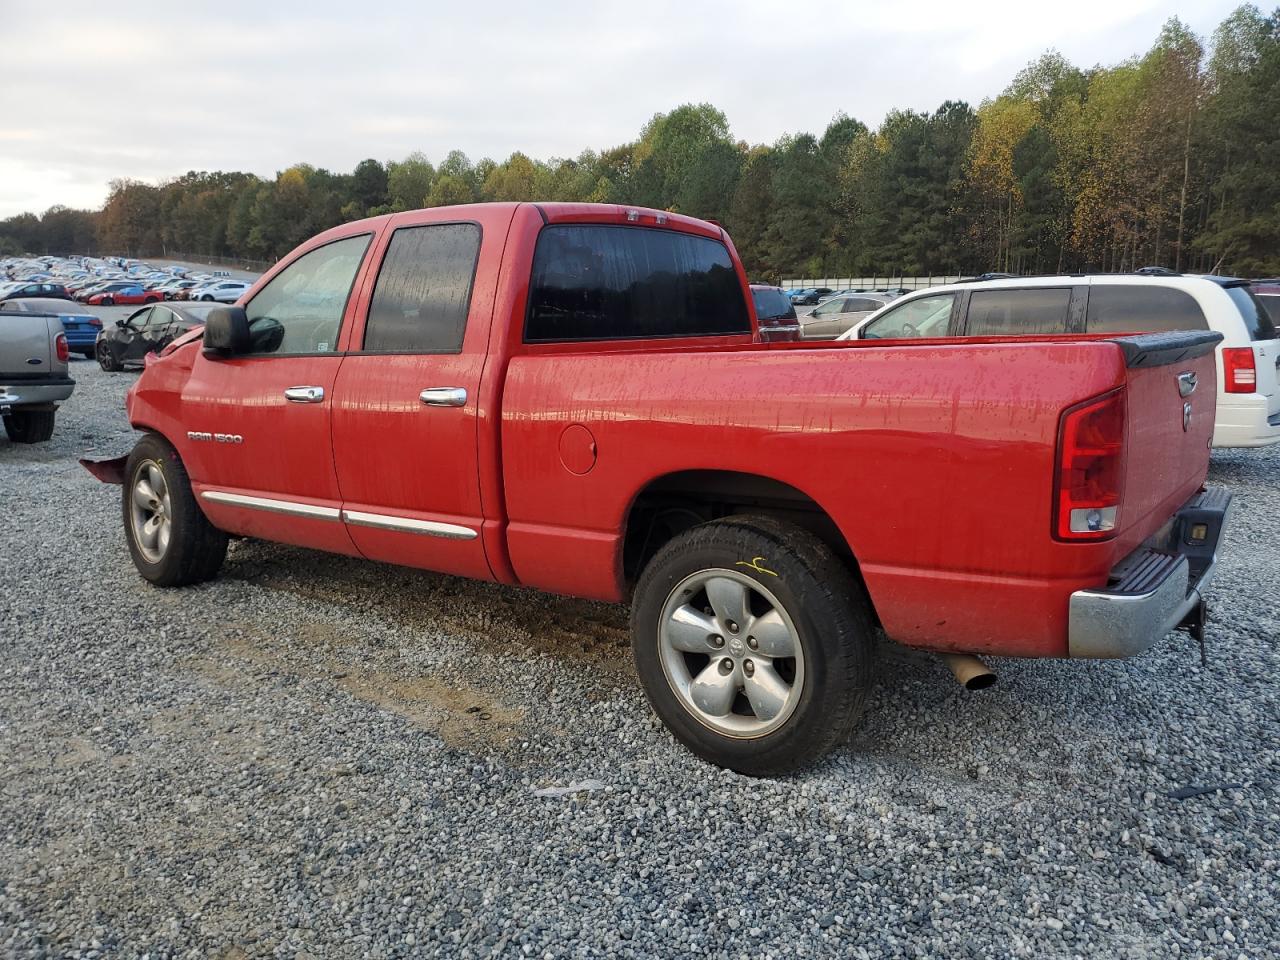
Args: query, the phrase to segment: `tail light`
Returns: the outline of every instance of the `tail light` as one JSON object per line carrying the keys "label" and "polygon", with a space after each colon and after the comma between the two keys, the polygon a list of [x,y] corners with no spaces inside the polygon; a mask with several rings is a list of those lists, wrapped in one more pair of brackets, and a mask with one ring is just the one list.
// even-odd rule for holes
{"label": "tail light", "polygon": [[1256,389],[1256,372],[1254,352],[1251,346],[1244,348],[1222,348],[1222,354],[1224,373],[1224,390],[1228,393],[1254,393]]}
{"label": "tail light", "polygon": [[1123,489],[1124,445],[1126,422],[1126,400],[1122,389],[1067,409],[1062,417],[1059,432],[1054,530],[1057,539],[1069,541],[1099,541],[1114,536]]}
{"label": "tail light", "polygon": [[58,333],[55,339],[55,350],[58,361],[63,362],[68,362],[70,354],[68,343],[65,333]]}

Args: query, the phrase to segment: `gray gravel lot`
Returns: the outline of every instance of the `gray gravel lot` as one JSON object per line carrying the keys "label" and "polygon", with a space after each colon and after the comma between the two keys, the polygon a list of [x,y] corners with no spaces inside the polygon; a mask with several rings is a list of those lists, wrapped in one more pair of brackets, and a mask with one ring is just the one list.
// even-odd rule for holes
{"label": "gray gravel lot", "polygon": [[[133,572],[120,531],[118,489],[96,483],[74,461],[86,451],[123,452],[133,443],[121,400],[134,375],[107,375],[83,360],[72,367],[79,385],[48,445],[0,446],[0,956],[251,956],[988,957],[1272,957],[1280,955],[1280,711],[1276,577],[1280,564],[1280,450],[1216,455],[1212,475],[1233,488],[1240,502],[1215,594],[1209,668],[1202,669],[1190,639],[1177,635],[1132,663],[999,662],[1000,686],[966,694],[934,659],[883,643],[879,683],[864,724],[844,750],[801,777],[756,781],[702,765],[678,747],[649,713],[629,665],[624,610],[254,542],[234,544],[220,580],[193,589],[160,591]],[[534,789],[593,779],[605,786],[569,796],[536,797]],[[1187,785],[1224,788],[1183,800],[1170,795]]]}

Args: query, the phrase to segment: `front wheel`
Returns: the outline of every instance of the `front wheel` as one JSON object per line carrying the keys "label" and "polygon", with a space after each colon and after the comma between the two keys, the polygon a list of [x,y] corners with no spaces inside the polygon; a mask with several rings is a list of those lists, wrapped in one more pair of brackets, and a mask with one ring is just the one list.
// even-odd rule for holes
{"label": "front wheel", "polygon": [[139,441],[127,460],[122,502],[124,523],[129,549],[135,566],[144,578],[160,586],[180,586],[208,580],[215,576],[224,559],[228,541],[226,534],[212,526],[197,504],[184,466],[171,444],[156,435],[149,435]]}
{"label": "front wheel", "polygon": [[670,540],[646,567],[636,590],[632,610],[632,642],[637,671],[654,710],[681,743],[706,760],[751,775],[786,774],[817,760],[846,738],[861,714],[871,684],[874,631],[864,590],[830,549],[807,530],[767,517],[741,517],[700,525]]}
{"label": "front wheel", "polygon": [[17,409],[3,419],[6,432],[12,442],[28,444],[49,441],[54,433],[56,410],[27,410]]}
{"label": "front wheel", "polygon": [[113,297],[105,297],[101,300],[101,304],[105,306],[114,306],[115,302]]}
{"label": "front wheel", "polygon": [[214,299],[212,295],[208,295],[206,294],[199,298],[203,301],[208,302],[212,302]]}

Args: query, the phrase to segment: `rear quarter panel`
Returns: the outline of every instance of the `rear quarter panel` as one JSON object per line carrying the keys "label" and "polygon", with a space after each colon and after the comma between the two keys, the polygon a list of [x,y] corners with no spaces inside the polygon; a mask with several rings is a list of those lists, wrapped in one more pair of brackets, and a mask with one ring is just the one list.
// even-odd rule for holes
{"label": "rear quarter panel", "polygon": [[[1029,655],[1065,655],[1066,593],[1103,582],[1118,553],[1116,543],[1060,545],[1049,536],[1058,419],[1063,408],[1124,383],[1124,361],[1114,344],[1085,341],[1028,344],[944,342],[889,346],[853,340],[817,349],[628,350],[546,354],[531,350],[510,359],[503,402],[502,444],[511,562],[520,581],[546,589],[618,600],[625,592],[618,563],[628,507],[648,483],[669,473],[694,469],[726,470],[764,476],[790,484],[810,496],[834,519],[853,550],[886,631],[900,642],[930,647]],[[560,460],[559,438],[569,424],[583,424],[595,438],[598,460],[586,475],[573,474]]]}

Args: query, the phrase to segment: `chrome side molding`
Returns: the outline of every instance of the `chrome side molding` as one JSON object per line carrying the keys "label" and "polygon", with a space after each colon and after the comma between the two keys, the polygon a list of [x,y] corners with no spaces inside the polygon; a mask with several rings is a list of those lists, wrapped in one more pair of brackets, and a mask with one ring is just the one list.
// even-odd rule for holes
{"label": "chrome side molding", "polygon": [[276,513],[326,520],[337,521],[341,512],[336,508],[304,503],[252,496],[214,490],[207,490],[201,493],[201,498],[213,502]]}
{"label": "chrome side molding", "polygon": [[341,514],[343,522],[353,525],[459,540],[472,540],[478,538],[478,531],[468,527],[436,521],[430,521],[356,511],[343,510]]}

